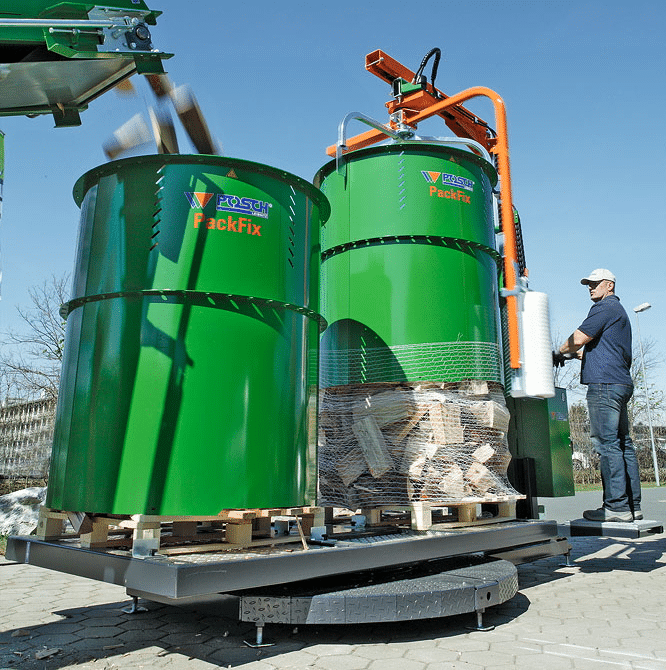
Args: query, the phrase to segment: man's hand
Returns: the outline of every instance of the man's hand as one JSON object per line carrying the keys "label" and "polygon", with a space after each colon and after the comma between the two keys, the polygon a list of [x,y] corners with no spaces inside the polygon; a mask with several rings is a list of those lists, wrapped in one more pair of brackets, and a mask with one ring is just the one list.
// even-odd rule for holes
{"label": "man's hand", "polygon": [[568,361],[578,359],[582,359],[582,350],[578,350],[580,351],[574,353],[570,353],[552,352],[553,360],[553,367],[563,367],[565,362]]}

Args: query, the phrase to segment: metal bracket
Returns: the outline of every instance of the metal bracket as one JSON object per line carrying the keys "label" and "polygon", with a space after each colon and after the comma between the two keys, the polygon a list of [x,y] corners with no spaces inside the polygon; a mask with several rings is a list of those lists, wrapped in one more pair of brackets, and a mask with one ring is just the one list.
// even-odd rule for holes
{"label": "metal bracket", "polygon": [[450,247],[466,250],[478,251],[491,257],[499,267],[501,263],[501,256],[492,248],[477,242],[459,238],[430,235],[393,235],[389,236],[372,238],[347,242],[322,251],[321,256],[322,263],[332,256],[354,249],[391,244],[419,244]]}
{"label": "metal bracket", "polygon": [[343,154],[343,151],[346,147],[347,127],[352,120],[358,120],[362,122],[394,139],[400,139],[404,136],[404,132],[402,133],[394,130],[386,126],[380,122],[359,112],[349,112],[340,123],[338,129],[338,141],[336,145],[336,171],[340,172],[340,165]]}
{"label": "metal bracket", "polygon": [[564,555],[565,559],[565,562],[559,564],[559,567],[575,567],[571,560],[571,550],[570,550]]}
{"label": "metal bracket", "polygon": [[249,304],[264,308],[276,310],[288,310],[302,315],[317,322],[322,333],[326,330],[328,323],[320,314],[308,308],[267,298],[203,291],[160,289],[147,289],[135,291],[124,291],[80,297],[72,299],[60,306],[59,314],[65,321],[73,310],[89,303],[120,298],[127,299],[150,299],[160,302],[185,303],[206,307],[226,309],[234,311],[240,311],[242,305]]}
{"label": "metal bracket", "polygon": [[516,277],[516,284],[514,288],[510,290],[505,288],[501,289],[500,294],[502,297],[515,296],[519,297],[529,290],[528,285],[528,279],[525,277],[520,275],[517,263],[514,260],[513,264]]}

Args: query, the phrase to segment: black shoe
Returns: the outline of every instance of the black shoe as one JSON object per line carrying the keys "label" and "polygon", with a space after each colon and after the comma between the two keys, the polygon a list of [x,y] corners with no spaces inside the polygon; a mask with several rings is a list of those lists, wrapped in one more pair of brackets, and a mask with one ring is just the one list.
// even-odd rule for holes
{"label": "black shoe", "polygon": [[631,522],[634,520],[634,516],[631,511],[623,511],[615,512],[602,507],[596,510],[588,510],[584,511],[583,516],[587,520],[599,522]]}
{"label": "black shoe", "polygon": [[643,520],[644,518],[642,511],[639,509],[633,511],[633,519],[636,520]]}

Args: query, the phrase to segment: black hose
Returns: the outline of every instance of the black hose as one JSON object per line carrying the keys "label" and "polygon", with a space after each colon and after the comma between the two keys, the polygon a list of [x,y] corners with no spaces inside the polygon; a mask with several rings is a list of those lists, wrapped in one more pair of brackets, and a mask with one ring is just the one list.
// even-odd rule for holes
{"label": "black hose", "polygon": [[526,268],[526,263],[525,254],[520,217],[517,210],[514,205],[513,209],[515,233],[517,265],[520,276],[524,275]]}
{"label": "black hose", "polygon": [[[508,223],[503,221],[501,203],[498,199],[498,211],[500,227],[501,232],[505,232],[505,225],[509,225],[513,224],[515,232],[516,260],[518,267],[518,272],[519,276],[523,276],[526,269],[526,261],[522,229],[520,218],[518,211],[513,204],[513,222]],[[496,169],[497,169],[497,157],[493,156]]]}
{"label": "black hose", "polygon": [[[430,81],[434,94],[437,98],[441,97],[437,91],[435,84],[439,64],[441,57],[441,49],[436,47],[430,50],[424,57],[412,81],[413,84],[419,84],[425,67],[432,56],[435,55],[431,72]],[[462,107],[458,106],[458,112],[476,124],[480,125],[486,129],[488,137],[493,138],[497,137],[495,130],[486,123],[482,121]],[[452,114],[449,118],[454,118]],[[444,111],[444,115],[448,115]]]}
{"label": "black hose", "polygon": [[441,49],[436,47],[429,51],[423,59],[413,79],[412,83],[416,84],[419,83],[425,67],[432,56],[435,55],[431,72],[430,82],[434,90],[435,88],[435,82],[439,63],[441,56]]}

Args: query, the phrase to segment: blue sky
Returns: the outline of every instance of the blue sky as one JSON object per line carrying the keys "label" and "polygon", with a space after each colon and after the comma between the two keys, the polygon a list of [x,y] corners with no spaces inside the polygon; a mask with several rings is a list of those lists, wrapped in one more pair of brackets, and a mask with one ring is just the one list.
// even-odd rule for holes
{"label": "blue sky", "polygon": [[[531,289],[549,293],[553,331],[565,338],[584,318],[591,303],[579,280],[595,267],[608,267],[618,276],[617,292],[634,320],[631,307],[647,301],[654,307],[640,316],[642,339],[655,339],[659,353],[666,357],[666,338],[662,326],[666,318],[664,180],[666,157],[661,120],[666,103],[666,55],[662,30],[666,22],[666,2],[477,0],[458,2],[283,2],[224,3],[212,0],[185,3],[172,0],[148,0],[149,7],[165,12],[152,30],[154,46],[176,55],[165,64],[175,84],[190,84],[225,154],[279,167],[309,180],[327,160],[323,149],[336,141],[338,121],[349,111],[359,111],[383,121],[390,87],[364,70],[364,56],[378,47],[414,70],[430,47],[443,49],[436,85],[448,95],[479,84],[500,93],[507,106],[514,201],[521,215]],[[6,134],[6,167],[3,216],[0,226],[3,273],[0,330],[16,325],[15,304],[27,304],[27,287],[72,270],[79,212],[70,194],[75,181],[82,173],[106,161],[101,147],[116,128],[138,112],[145,112],[148,93],[143,81],[135,81],[140,95],[131,101],[112,93],[95,100],[83,115],[81,128],[54,129],[52,118],[0,118],[0,127]],[[443,122],[429,121],[418,128],[425,135],[451,135]],[[490,105],[482,101],[466,105],[489,122],[494,119]],[[666,389],[666,362],[654,380]],[[181,152],[189,151],[187,140],[181,136]]]}

